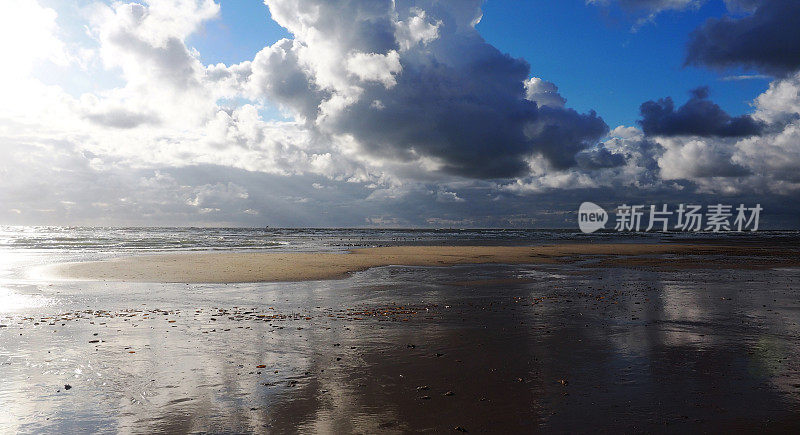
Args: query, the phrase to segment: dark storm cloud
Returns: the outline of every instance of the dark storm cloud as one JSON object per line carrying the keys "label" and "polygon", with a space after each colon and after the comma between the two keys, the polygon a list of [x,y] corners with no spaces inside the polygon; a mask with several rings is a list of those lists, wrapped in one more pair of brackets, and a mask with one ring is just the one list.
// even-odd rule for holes
{"label": "dark storm cloud", "polygon": [[663,98],[656,101],[649,101],[642,104],[640,110],[643,119],[638,122],[647,136],[692,136],[715,137],[744,137],[758,135],[764,130],[765,126],[763,122],[757,121],[748,115],[732,117],[717,105],[708,99],[708,88],[702,87],[692,91],[692,98],[675,111],[674,103],[671,97]]}
{"label": "dark storm cloud", "polygon": [[710,19],[703,25],[692,33],[688,45],[686,64],[720,68],[725,68],[741,66],[777,75],[785,75],[800,68],[800,0],[765,0],[758,2],[737,2],[736,6],[747,8],[757,4],[754,13],[740,18],[728,17]]}
{"label": "dark storm cloud", "polygon": [[[524,99],[523,81],[528,74],[528,64],[503,54],[488,45],[479,46],[480,52],[469,42],[464,60],[456,66],[438,63],[406,64],[394,87],[389,89],[373,85],[370,96],[337,117],[334,129],[352,134],[360,140],[367,151],[377,155],[411,159],[418,155],[433,157],[443,161],[445,172],[475,178],[501,178],[522,175],[527,171],[526,157],[533,154],[543,155],[555,166],[561,168],[573,166],[575,154],[598,140],[607,130],[606,124],[595,113],[581,114],[569,109],[539,107],[533,102]],[[371,102],[380,101],[383,107],[377,110]]]}
{"label": "dark storm cloud", "polygon": [[577,154],[575,157],[579,167],[586,170],[592,170],[617,167],[624,165],[626,163],[626,159],[624,155],[610,152],[609,150],[603,147],[596,148],[598,149],[587,150]]}
{"label": "dark storm cloud", "polygon": [[[480,14],[480,2],[450,1],[382,2],[324,2],[309,0],[299,3],[274,0],[268,3],[273,11],[296,36],[294,41],[283,41],[262,51],[253,63],[253,83],[266,84],[258,89],[268,97],[295,110],[325,135],[354,137],[363,152],[372,157],[411,162],[424,158],[435,160],[442,172],[476,179],[507,178],[524,175],[529,171],[528,160],[533,156],[543,156],[555,169],[576,166],[575,154],[595,144],[609,130],[604,121],[593,112],[584,114],[562,107],[542,107],[527,99],[524,83],[530,74],[529,63],[500,52],[482,38],[472,25]],[[344,80],[329,69],[315,70],[299,59],[299,51],[318,49],[319,39],[304,39],[306,35],[325,35],[324,41],[347,57],[355,53],[378,59],[394,55],[399,63],[394,69],[383,71],[383,80],[363,79],[384,66],[347,64],[350,73]],[[398,26],[417,19],[417,27],[411,33],[419,35],[420,21],[436,26],[434,36],[423,42],[395,41]],[[358,98],[348,97],[346,107],[328,104],[354,87],[359,87]],[[315,9],[322,11],[300,22],[293,21],[299,10]],[[340,83],[346,80],[353,87],[319,88],[320,83]]]}
{"label": "dark storm cloud", "polygon": [[330,97],[330,93],[319,89],[305,70],[300,66],[296,53],[299,45],[296,41],[284,39],[270,47],[266,47],[255,56],[251,68],[253,72],[250,80],[258,92],[269,95],[274,102],[291,108],[308,119],[313,119],[316,115],[320,102]]}
{"label": "dark storm cloud", "polygon": [[125,109],[110,109],[103,112],[96,112],[85,114],[85,118],[98,125],[109,127],[124,129],[134,128],[143,125],[156,125],[160,123],[159,117],[153,114],[132,112]]}
{"label": "dark storm cloud", "polygon": [[[525,157],[536,154],[545,157],[554,167],[563,168],[575,165],[575,154],[596,142],[607,130],[606,124],[594,113],[580,114],[571,109],[539,107],[533,102],[526,100],[523,82],[531,70],[526,62],[504,54],[485,42],[475,31],[465,34],[448,33],[444,28],[442,37],[429,45],[429,58],[412,57],[403,62],[403,72],[397,76],[397,85],[389,89],[376,85],[367,88],[368,97],[338,116],[335,123],[336,130],[350,133],[357,137],[368,152],[379,155],[411,159],[418,155],[437,158],[444,163],[443,170],[448,173],[475,178],[502,178],[523,175],[528,169]],[[382,108],[375,108],[372,101],[380,101]]]}

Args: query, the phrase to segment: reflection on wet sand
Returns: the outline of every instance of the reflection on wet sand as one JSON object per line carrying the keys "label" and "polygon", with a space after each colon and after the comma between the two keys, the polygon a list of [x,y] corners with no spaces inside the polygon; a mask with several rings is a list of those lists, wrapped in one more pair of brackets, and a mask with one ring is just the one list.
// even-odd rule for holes
{"label": "reflection on wet sand", "polygon": [[347,280],[300,283],[217,285],[66,283],[38,288],[39,296],[57,300],[55,304],[0,313],[0,363],[3,375],[0,394],[0,432],[62,432],[80,429],[134,432],[316,432],[493,431],[607,429],[644,430],[793,428],[800,426],[800,373],[795,270],[708,270],[676,272],[548,266],[469,266],[450,268],[384,267],[356,274]]}

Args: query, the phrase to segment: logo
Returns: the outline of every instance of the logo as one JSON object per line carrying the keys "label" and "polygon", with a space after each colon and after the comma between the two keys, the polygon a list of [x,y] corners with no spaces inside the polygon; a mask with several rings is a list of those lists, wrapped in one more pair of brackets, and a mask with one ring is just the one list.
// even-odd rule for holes
{"label": "logo", "polygon": [[[759,204],[749,208],[744,204],[738,205],[715,204],[704,206],[697,204],[679,204],[676,208],[667,204],[645,206],[624,204],[613,209],[615,216],[614,230],[621,232],[657,231],[664,232],[731,232],[758,231],[760,215],[764,208]],[[578,213],[578,222],[581,231],[588,234],[604,228],[609,219],[607,212],[599,206],[591,202],[585,202],[580,205]]]}
{"label": "logo", "polygon": [[608,221],[608,214],[603,208],[591,202],[585,202],[580,205],[578,213],[578,218],[580,230],[585,233],[592,233],[600,229],[605,227],[605,225]]}

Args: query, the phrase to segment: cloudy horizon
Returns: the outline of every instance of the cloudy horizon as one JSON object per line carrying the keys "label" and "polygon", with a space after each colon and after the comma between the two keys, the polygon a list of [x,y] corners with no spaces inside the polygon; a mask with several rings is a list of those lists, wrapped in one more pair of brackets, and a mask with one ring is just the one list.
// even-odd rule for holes
{"label": "cloudy horizon", "polygon": [[148,225],[315,227],[573,227],[578,204],[589,200],[608,208],[621,204],[762,204],[762,227],[800,229],[800,2],[789,0],[578,0],[557,5],[534,2],[522,6],[490,1],[394,0],[377,1],[267,0],[263,3],[203,0],[159,0],[132,2],[10,0],[0,21],[0,55],[7,61],[0,72],[0,225]]}

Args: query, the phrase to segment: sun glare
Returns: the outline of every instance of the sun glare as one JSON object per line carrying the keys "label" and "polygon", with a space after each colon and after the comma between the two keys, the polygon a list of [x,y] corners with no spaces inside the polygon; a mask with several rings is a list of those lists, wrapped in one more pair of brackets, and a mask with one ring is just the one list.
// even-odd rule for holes
{"label": "sun glare", "polygon": [[23,79],[30,75],[37,61],[47,60],[62,64],[66,57],[63,44],[56,36],[58,28],[56,21],[57,14],[53,9],[41,7],[35,0],[9,0],[11,4],[6,4],[5,8],[16,12],[12,14],[5,13],[0,15],[0,57],[14,66],[0,69],[0,78],[5,82],[10,79]]}

